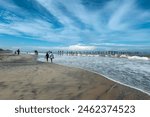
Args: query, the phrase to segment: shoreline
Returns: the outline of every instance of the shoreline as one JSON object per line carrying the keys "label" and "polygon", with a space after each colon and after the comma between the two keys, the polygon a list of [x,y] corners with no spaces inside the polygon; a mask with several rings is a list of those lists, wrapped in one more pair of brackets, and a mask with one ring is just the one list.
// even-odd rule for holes
{"label": "shoreline", "polygon": [[59,100],[66,99],[64,100],[69,99],[85,100],[89,99],[96,100],[94,99],[107,100],[113,100],[117,99],[130,100],[135,100],[150,99],[150,98],[149,94],[139,90],[114,81],[110,79],[105,76],[85,69],[67,66],[62,65],[53,63],[54,64],[37,61],[35,56],[29,55],[21,55],[19,56],[10,56],[10,58],[8,58],[9,62],[5,61],[2,65],[0,61],[0,66],[2,66],[0,70],[0,99],[47,99],[61,99]]}
{"label": "shoreline", "polygon": [[[141,89],[139,89],[135,87],[122,83],[116,80],[114,80],[108,77],[107,76],[94,71],[90,71],[90,70],[79,67],[67,66],[68,65],[58,64],[56,65],[61,65],[65,67],[75,68],[83,70],[94,73],[103,77],[109,80],[117,83],[124,86],[137,90],[142,92],[150,96],[150,94],[149,93],[144,91]],[[41,61],[40,60],[40,62],[41,62]]]}
{"label": "shoreline", "polygon": [[75,68],[83,70],[94,73],[103,77],[109,80],[124,86],[137,90],[142,92],[143,93],[144,93],[150,96],[150,94],[149,93],[144,91],[141,89],[139,89],[135,87],[122,83],[116,80],[114,80],[104,75],[94,71],[92,71],[79,67],[67,66],[66,64],[66,66],[62,64],[57,64],[60,65],[61,65],[65,67]]}
{"label": "shoreline", "polygon": [[[83,70],[87,70],[86,71],[94,73],[103,77],[109,80],[117,83],[121,85],[126,86],[133,89],[140,91],[150,96],[150,93],[147,92],[141,89],[137,88],[133,86],[132,86],[122,83],[121,82],[108,77],[107,76],[97,72],[91,70],[85,69],[81,67],[77,67],[66,65],[61,64],[57,63],[55,64],[61,65],[65,67],[76,68]],[[37,61],[45,63],[44,61],[37,60]]]}

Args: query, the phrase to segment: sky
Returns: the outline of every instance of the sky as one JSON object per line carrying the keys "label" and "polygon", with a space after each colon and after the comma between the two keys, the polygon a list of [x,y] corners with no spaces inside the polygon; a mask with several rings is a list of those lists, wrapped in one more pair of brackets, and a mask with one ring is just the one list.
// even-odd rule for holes
{"label": "sky", "polygon": [[135,50],[150,51],[150,0],[0,0],[0,48],[15,49],[38,49],[44,50],[48,49],[85,50]]}

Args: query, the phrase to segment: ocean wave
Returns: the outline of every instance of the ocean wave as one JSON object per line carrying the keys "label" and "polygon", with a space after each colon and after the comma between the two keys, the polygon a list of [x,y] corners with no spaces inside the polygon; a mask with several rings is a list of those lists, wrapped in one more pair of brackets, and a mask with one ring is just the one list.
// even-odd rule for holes
{"label": "ocean wave", "polygon": [[150,58],[146,57],[134,56],[122,55],[121,54],[120,58],[125,58],[133,60],[150,60]]}
{"label": "ocean wave", "polygon": [[150,60],[148,57],[144,57],[136,56],[129,56],[126,58],[131,59],[143,60]]}

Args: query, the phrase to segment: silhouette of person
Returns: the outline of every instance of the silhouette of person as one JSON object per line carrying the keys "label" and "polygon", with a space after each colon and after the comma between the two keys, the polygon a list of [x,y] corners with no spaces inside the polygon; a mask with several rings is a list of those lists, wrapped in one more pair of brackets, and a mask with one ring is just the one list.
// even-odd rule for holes
{"label": "silhouette of person", "polygon": [[18,48],[17,52],[19,56],[20,54],[20,50]]}
{"label": "silhouette of person", "polygon": [[52,52],[51,51],[49,56],[52,64],[54,57],[54,56]]}
{"label": "silhouette of person", "polygon": [[48,63],[48,60],[49,56],[48,51],[45,56],[47,61]]}
{"label": "silhouette of person", "polygon": [[37,50],[34,51],[36,56],[37,54],[38,56],[38,51]]}

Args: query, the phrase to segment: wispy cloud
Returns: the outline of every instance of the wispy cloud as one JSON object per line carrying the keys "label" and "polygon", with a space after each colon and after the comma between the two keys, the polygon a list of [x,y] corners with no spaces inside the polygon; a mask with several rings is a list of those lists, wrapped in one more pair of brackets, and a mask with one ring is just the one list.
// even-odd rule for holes
{"label": "wispy cloud", "polygon": [[128,26],[128,21],[126,21],[127,18],[130,13],[131,10],[131,13],[134,6],[132,5],[134,4],[133,0],[125,0],[127,1],[122,1],[125,3],[121,4],[120,5],[115,11],[111,17],[108,23],[109,28],[113,30],[118,30],[118,31],[126,29]]}
{"label": "wispy cloud", "polygon": [[41,50],[45,51],[48,50],[46,51],[53,50],[58,50],[62,49],[60,50],[73,51],[85,51],[94,50],[98,47],[94,46],[88,46],[80,44],[75,44],[77,45],[63,46],[56,46],[52,47],[46,46],[26,46],[18,47],[20,46],[15,47],[17,46],[11,48],[14,49],[18,49],[19,48],[25,50],[23,49],[27,50],[29,49],[36,50],[34,49],[39,50],[43,51]]}
{"label": "wispy cloud", "polygon": [[[138,44],[145,45],[150,44],[149,38],[150,34],[150,27],[145,25],[150,24],[150,14],[149,9],[144,9],[138,5],[138,0],[107,0],[109,1],[101,0],[97,0],[93,1],[89,0],[83,1],[85,0],[33,0],[32,2],[25,0],[21,1],[17,0],[0,0],[0,35],[7,35],[23,37],[29,37],[33,38],[37,40],[41,40],[48,41],[48,43],[55,42],[59,43],[71,48],[75,48],[82,49],[82,45],[86,48],[86,46],[90,46],[94,43],[101,45],[105,43],[105,46],[112,46],[113,44],[120,47],[125,45],[140,45]],[[130,46],[125,47],[130,48]],[[81,45],[78,45],[79,42]],[[93,49],[95,46],[94,47],[89,49]]]}

